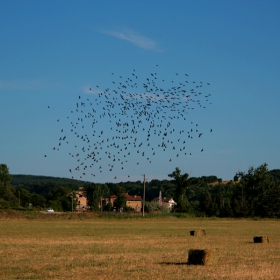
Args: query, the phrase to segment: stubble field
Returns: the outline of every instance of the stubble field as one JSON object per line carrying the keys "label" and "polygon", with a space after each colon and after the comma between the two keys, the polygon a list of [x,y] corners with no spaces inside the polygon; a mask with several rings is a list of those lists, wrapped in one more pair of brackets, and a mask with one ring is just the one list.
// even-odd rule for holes
{"label": "stubble field", "polygon": [[[95,217],[85,217],[81,219],[64,219],[53,215],[46,219],[0,219],[0,279],[112,279],[166,279],[170,280],[187,279],[199,280],[204,279],[280,279],[280,221],[276,220],[199,219],[173,218],[103,219]],[[205,266],[197,265],[188,265],[188,249],[213,249],[215,258],[213,263]],[[268,235],[271,243],[253,243],[253,236]],[[205,229],[206,236],[190,236],[190,230]]]}

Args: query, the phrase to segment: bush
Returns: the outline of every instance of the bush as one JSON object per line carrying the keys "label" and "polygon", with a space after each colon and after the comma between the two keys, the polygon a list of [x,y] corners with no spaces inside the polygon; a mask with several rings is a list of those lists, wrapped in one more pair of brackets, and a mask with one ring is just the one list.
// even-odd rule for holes
{"label": "bush", "polygon": [[10,209],[11,207],[9,202],[1,198],[0,199],[0,209]]}
{"label": "bush", "polygon": [[156,212],[169,213],[171,210],[168,206],[167,204],[163,204],[161,205],[157,202],[146,202],[147,212],[149,213]]}
{"label": "bush", "polygon": [[124,206],[123,209],[124,212],[135,212],[137,211],[133,208],[129,206]]}

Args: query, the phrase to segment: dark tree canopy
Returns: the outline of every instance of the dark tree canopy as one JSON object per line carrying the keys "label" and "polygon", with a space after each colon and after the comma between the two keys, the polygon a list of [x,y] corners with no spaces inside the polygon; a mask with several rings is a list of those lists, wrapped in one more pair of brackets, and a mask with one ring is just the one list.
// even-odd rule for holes
{"label": "dark tree canopy", "polygon": [[8,185],[12,179],[12,177],[9,173],[9,170],[6,164],[0,164],[0,183],[4,186]]}
{"label": "dark tree canopy", "polygon": [[125,188],[122,187],[117,185],[114,189],[114,193],[117,197],[115,201],[114,202],[114,206],[118,211],[125,207],[126,205],[126,199],[125,195],[124,195],[126,191]]}
{"label": "dark tree canopy", "polygon": [[190,186],[191,182],[190,177],[189,179],[189,174],[185,173],[186,174],[181,174],[181,171],[177,166],[174,171],[170,174],[168,176],[174,179],[174,180],[176,187],[176,193],[177,205],[179,209],[179,211],[185,212],[189,212],[188,211],[190,207],[189,202],[186,196],[186,191],[189,186]]}
{"label": "dark tree canopy", "polygon": [[109,196],[109,189],[107,185],[105,184],[92,184],[86,188],[88,204],[92,211],[100,211],[101,204],[101,200]]}
{"label": "dark tree canopy", "polygon": [[268,216],[279,215],[280,211],[279,209],[280,205],[280,189],[279,180],[274,177],[268,170],[268,166],[265,162],[264,164],[256,168],[250,167],[247,172],[237,172],[236,175],[240,181],[239,185],[241,189],[242,200],[241,207],[243,210],[245,215],[252,216],[261,216],[263,217]]}

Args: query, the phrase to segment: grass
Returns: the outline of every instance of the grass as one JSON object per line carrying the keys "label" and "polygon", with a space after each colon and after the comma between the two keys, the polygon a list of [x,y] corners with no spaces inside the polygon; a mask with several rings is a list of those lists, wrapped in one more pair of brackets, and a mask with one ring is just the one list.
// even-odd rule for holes
{"label": "grass", "polygon": [[[208,219],[164,218],[150,218],[120,219],[104,218],[88,215],[79,216],[75,215],[45,215],[27,219],[22,216],[18,216],[14,219],[0,219],[0,279],[117,279],[167,279],[171,280],[190,279],[198,280],[203,279],[280,279],[280,222],[276,220]],[[187,265],[189,249],[213,249],[216,255],[216,262],[206,266],[199,266]],[[268,235],[271,243],[253,243],[253,236]],[[190,230],[203,229],[207,232],[205,236],[190,236]]]}

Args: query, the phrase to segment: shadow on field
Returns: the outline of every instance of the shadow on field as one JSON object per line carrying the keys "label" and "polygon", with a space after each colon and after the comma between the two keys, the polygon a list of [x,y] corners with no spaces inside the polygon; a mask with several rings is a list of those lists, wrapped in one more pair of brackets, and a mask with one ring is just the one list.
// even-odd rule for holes
{"label": "shadow on field", "polygon": [[158,264],[165,265],[189,265],[189,263],[187,262],[161,262]]}

